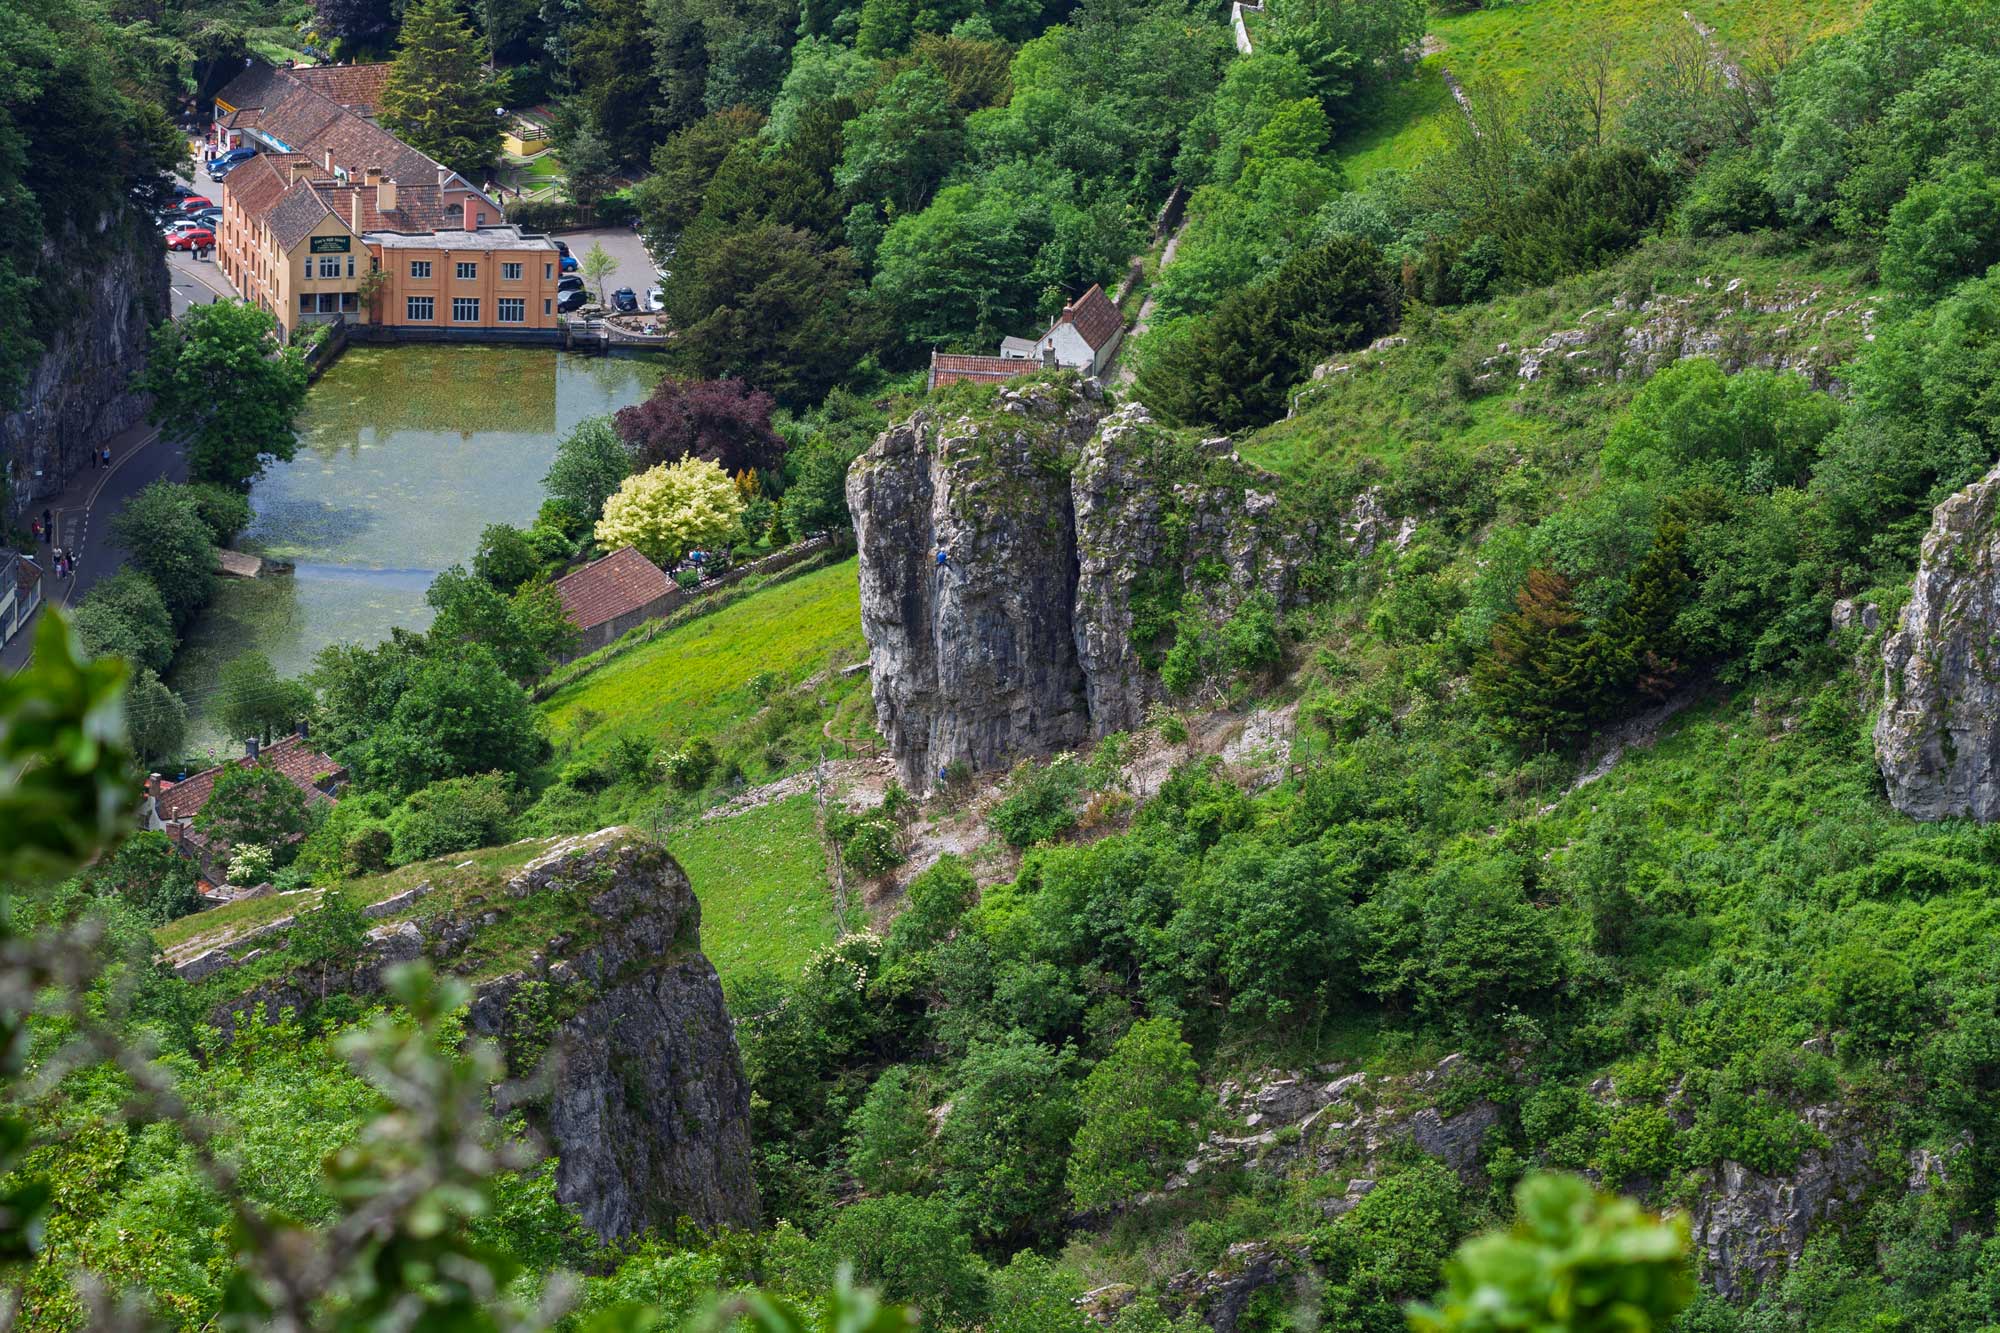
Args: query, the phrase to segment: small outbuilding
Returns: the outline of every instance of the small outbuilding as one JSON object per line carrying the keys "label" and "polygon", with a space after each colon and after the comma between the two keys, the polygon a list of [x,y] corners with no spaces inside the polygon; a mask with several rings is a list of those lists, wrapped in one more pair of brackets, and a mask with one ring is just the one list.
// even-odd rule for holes
{"label": "small outbuilding", "polygon": [[679,587],[659,568],[629,544],[556,580],[553,587],[570,622],[582,633],[579,645],[569,657],[581,656],[604,646],[637,625],[665,614],[683,598]]}

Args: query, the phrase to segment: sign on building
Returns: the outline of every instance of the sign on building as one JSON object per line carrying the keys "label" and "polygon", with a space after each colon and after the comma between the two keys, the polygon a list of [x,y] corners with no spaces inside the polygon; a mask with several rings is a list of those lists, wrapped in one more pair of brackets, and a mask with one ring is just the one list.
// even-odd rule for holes
{"label": "sign on building", "polygon": [[351,237],[346,235],[336,236],[315,236],[310,238],[309,253],[317,254],[326,253],[344,253],[349,251]]}

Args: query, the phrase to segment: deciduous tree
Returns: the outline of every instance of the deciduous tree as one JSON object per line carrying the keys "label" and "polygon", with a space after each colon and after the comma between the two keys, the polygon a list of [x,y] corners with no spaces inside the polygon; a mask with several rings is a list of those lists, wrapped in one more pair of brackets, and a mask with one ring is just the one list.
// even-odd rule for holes
{"label": "deciduous tree", "polygon": [[246,490],[272,459],[289,462],[297,449],[293,421],[306,396],[306,371],[300,350],[278,345],[276,321],[268,312],[242,301],[193,306],[181,319],[161,323],[154,331],[149,361],[136,384],[153,397],[152,422],[186,441],[190,480]]}
{"label": "deciduous tree", "polygon": [[774,470],[783,460],[784,444],[771,425],[774,402],[769,394],[751,388],[739,380],[689,380],[671,376],[663,378],[644,402],[618,411],[613,425],[641,468],[693,458],[709,460],[731,475],[748,470]]}
{"label": "deciduous tree", "polygon": [[1204,1108],[1193,1055],[1174,1019],[1160,1017],[1140,1021],[1119,1039],[1083,1083],[1079,1099],[1081,1119],[1069,1159],[1068,1185],[1078,1207],[1091,1211],[1129,1200],[1163,1182],[1167,1173],[1184,1161],[1195,1140],[1195,1121]]}
{"label": "deciduous tree", "polygon": [[150,580],[163,598],[177,628],[184,628],[212,596],[216,576],[209,529],[203,521],[187,487],[156,480],[129,501],[110,527],[113,540],[128,553],[133,566]]}
{"label": "deciduous tree", "polygon": [[713,550],[725,547],[740,535],[743,499],[734,481],[713,462],[690,457],[676,464],[661,464],[628,479],[608,502],[594,532],[599,543],[609,549],[630,544],[661,567],[675,566],[690,549]]}
{"label": "deciduous tree", "polygon": [[277,849],[308,828],[310,819],[302,792],[290,779],[273,768],[257,763],[230,763],[220,771],[208,799],[195,819],[196,829],[229,846],[252,845]]}

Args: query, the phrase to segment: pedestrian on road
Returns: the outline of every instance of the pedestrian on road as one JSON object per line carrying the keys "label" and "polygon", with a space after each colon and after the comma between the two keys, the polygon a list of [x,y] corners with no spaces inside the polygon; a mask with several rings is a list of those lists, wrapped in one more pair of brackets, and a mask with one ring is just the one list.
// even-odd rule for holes
{"label": "pedestrian on road", "polygon": [[34,541],[39,544],[41,537],[42,527],[39,519],[35,519],[31,521],[31,534]]}
{"label": "pedestrian on road", "polygon": [[102,466],[108,470],[111,464],[111,451],[108,445],[102,448],[101,455]]}
{"label": "pedestrian on road", "polygon": [[94,471],[98,465],[99,457],[98,451],[94,448],[88,450],[89,467]]}

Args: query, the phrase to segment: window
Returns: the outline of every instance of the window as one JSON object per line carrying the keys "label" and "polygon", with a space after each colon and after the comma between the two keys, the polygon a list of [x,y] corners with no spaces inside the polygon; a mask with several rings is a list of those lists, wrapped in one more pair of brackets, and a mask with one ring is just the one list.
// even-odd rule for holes
{"label": "window", "polygon": [[358,297],[356,293],[349,292],[341,294],[340,299],[342,312],[354,312],[358,310]]}
{"label": "window", "polygon": [[346,269],[346,276],[352,279],[355,275],[355,268],[354,259],[351,254],[347,260]]}
{"label": "window", "polygon": [[454,322],[478,323],[480,302],[477,298],[454,298],[452,304],[452,317]]}
{"label": "window", "polygon": [[314,298],[312,294],[302,294],[300,298],[300,313],[312,313],[314,309]]}
{"label": "window", "polygon": [[488,222],[488,215],[482,210],[477,213],[476,227],[484,227]]}
{"label": "window", "polygon": [[340,293],[324,292],[318,295],[318,313],[325,314],[338,313],[340,305]]}
{"label": "window", "polygon": [[553,265],[550,263],[545,263],[544,268],[544,277],[545,281],[553,278]]}
{"label": "window", "polygon": [[432,275],[432,265],[430,261],[410,261],[410,276],[414,279],[429,279]]}
{"label": "window", "polygon": [[427,296],[412,296],[407,298],[407,319],[412,322],[430,322],[434,317],[434,298]]}
{"label": "window", "polygon": [[456,264],[456,277],[463,281],[475,280],[477,276],[477,263],[461,261]]}
{"label": "window", "polygon": [[497,318],[500,323],[518,323],[525,322],[525,301],[517,298],[503,298],[498,300]]}
{"label": "window", "polygon": [[523,265],[519,263],[502,263],[502,279],[508,281],[520,281],[523,276]]}
{"label": "window", "polygon": [[544,299],[544,316],[552,314],[552,299]]}
{"label": "window", "polygon": [[319,261],[318,276],[323,279],[332,279],[340,276],[341,262],[339,258],[334,256],[322,256]]}

